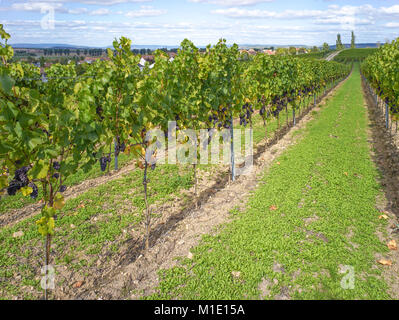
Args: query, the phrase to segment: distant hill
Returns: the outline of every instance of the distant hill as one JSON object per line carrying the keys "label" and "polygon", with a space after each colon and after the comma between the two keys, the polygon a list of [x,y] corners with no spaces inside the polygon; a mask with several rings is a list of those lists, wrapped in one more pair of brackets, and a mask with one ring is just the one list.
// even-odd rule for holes
{"label": "distant hill", "polygon": [[19,43],[15,44],[9,44],[14,48],[33,49],[88,49],[93,47],[84,46],[80,46],[65,44],[36,44],[22,43]]}
{"label": "distant hill", "polygon": [[[66,44],[55,44],[45,43],[41,44],[19,43],[14,44],[10,44],[15,48],[32,49],[91,49],[99,49],[112,48],[112,46],[104,47],[98,47],[82,46]],[[255,48],[268,48],[273,47],[277,48],[282,47],[291,47],[289,46],[298,47],[302,47],[309,48],[312,46],[302,45],[289,45],[257,44],[242,44],[238,46],[242,49]],[[165,48],[170,49],[179,48],[179,45],[169,46],[171,45],[132,45],[131,49],[149,49],[153,50]],[[374,48],[378,47],[377,43],[364,43],[360,44],[356,44],[356,48]],[[336,45],[330,46],[332,50],[336,49]],[[345,48],[350,48],[350,44],[345,44]],[[205,48],[205,46],[199,46],[199,48]]]}

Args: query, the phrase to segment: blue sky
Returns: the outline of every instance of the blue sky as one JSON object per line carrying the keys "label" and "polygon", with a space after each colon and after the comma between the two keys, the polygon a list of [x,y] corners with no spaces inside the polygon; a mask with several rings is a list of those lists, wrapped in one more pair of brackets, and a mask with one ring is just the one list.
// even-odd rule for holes
{"label": "blue sky", "polygon": [[0,21],[12,36],[11,43],[60,43],[95,46],[109,46],[116,37],[125,36],[131,38],[134,44],[149,44],[178,45],[185,37],[191,40],[197,45],[204,45],[215,42],[223,37],[230,43],[272,44],[285,45],[295,44],[320,45],[324,42],[335,45],[336,33],[341,33],[345,43],[349,43],[351,30],[355,31],[359,43],[392,40],[399,36],[399,0],[371,0],[367,1],[353,0],[179,0],[41,0],[0,0]]}

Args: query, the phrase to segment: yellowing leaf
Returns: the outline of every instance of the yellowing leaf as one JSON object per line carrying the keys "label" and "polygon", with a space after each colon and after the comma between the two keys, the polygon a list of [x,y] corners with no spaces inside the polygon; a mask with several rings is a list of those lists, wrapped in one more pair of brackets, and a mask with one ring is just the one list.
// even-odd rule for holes
{"label": "yellowing leaf", "polygon": [[274,205],[270,206],[269,209],[270,211],[274,211],[277,210],[277,207]]}
{"label": "yellowing leaf", "polygon": [[390,250],[397,250],[397,244],[395,240],[390,240],[392,241],[389,241],[387,245]]}
{"label": "yellowing leaf", "polygon": [[136,163],[136,167],[137,165],[140,169],[144,169],[144,165],[142,161],[137,161]]}
{"label": "yellowing leaf", "polygon": [[83,85],[79,82],[77,83],[76,84],[74,88],[74,93],[76,94],[81,90],[82,86]]}
{"label": "yellowing leaf", "polygon": [[78,282],[74,283],[73,288],[80,288],[84,283],[84,281],[76,281]]}
{"label": "yellowing leaf", "polygon": [[392,261],[386,259],[383,259],[376,261],[382,265],[390,266],[392,265]]}
{"label": "yellowing leaf", "polygon": [[65,200],[63,196],[60,194],[58,194],[54,202],[53,207],[54,209],[58,210],[63,208],[65,204]]}
{"label": "yellowing leaf", "polygon": [[380,214],[379,219],[383,219],[387,220],[388,218],[388,216],[384,214],[382,215],[381,216]]}
{"label": "yellowing leaf", "polygon": [[128,145],[125,149],[124,153],[125,155],[129,155],[130,153],[131,147],[129,146]]}
{"label": "yellowing leaf", "polygon": [[29,195],[33,192],[33,189],[30,187],[23,187],[22,189],[21,187],[21,191],[23,195],[24,197],[25,195],[25,197]]}
{"label": "yellowing leaf", "polygon": [[0,178],[0,189],[2,189],[6,187],[7,185],[8,187],[7,177],[5,175],[1,175]]}
{"label": "yellowing leaf", "polygon": [[47,229],[49,234],[53,234],[54,233],[55,223],[55,222],[53,217],[50,217],[48,222],[47,225],[48,229]]}

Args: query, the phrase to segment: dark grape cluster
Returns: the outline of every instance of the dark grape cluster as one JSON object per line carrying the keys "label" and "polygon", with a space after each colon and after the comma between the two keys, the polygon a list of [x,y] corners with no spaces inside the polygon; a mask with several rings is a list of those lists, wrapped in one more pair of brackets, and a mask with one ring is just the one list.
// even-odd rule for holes
{"label": "dark grape cluster", "polygon": [[270,110],[267,110],[267,113],[266,110],[266,106],[262,106],[262,107],[259,112],[262,117],[267,119],[268,118],[270,117]]}
{"label": "dark grape cluster", "polygon": [[13,196],[15,195],[17,191],[21,189],[23,186],[23,184],[19,181],[14,180],[12,181],[11,181],[7,189],[7,191],[8,195]]}
{"label": "dark grape cluster", "polygon": [[100,163],[101,171],[103,172],[105,171],[107,167],[107,163],[110,162],[111,162],[111,158],[109,154],[107,157],[101,157],[100,159]]}
{"label": "dark grape cluster", "polygon": [[276,117],[278,116],[281,111],[285,108],[286,102],[281,98],[276,96],[276,97],[273,98],[272,103],[272,104],[274,107],[272,111],[273,116]]}
{"label": "dark grape cluster", "polygon": [[242,112],[240,115],[240,125],[242,125],[246,126],[249,122],[251,118],[254,111],[253,107],[247,103],[245,104],[244,104],[242,108]]}
{"label": "dark grape cluster", "polygon": [[32,187],[32,194],[31,192],[30,196],[32,199],[36,199],[38,196],[38,188],[35,183],[32,182],[28,185],[31,189]]}
{"label": "dark grape cluster", "polygon": [[59,192],[60,191],[62,193],[66,191],[67,187],[68,186],[62,185],[61,184]]}
{"label": "dark grape cluster", "polygon": [[28,172],[30,168],[29,166],[26,166],[19,169],[15,172],[14,178],[10,183],[7,189],[7,193],[11,196],[15,195],[17,191],[24,187],[25,187],[29,184],[29,180],[27,176],[27,172]]}
{"label": "dark grape cluster", "polygon": [[209,144],[210,144],[213,137],[216,132],[217,131],[213,128],[208,128],[207,131],[208,131],[207,134],[208,132],[208,137],[203,143],[203,149],[206,149]]}
{"label": "dark grape cluster", "polygon": [[226,107],[220,108],[222,109],[217,110],[215,114],[209,116],[208,119],[209,124],[213,126],[213,128],[217,128],[216,127],[220,130],[222,128],[226,129],[230,129],[233,125],[231,117],[228,116],[228,111]]}
{"label": "dark grape cluster", "polygon": [[53,163],[53,166],[54,170],[59,171],[60,169],[60,163],[56,161]]}
{"label": "dark grape cluster", "polygon": [[117,137],[117,142],[115,148],[115,155],[118,156],[121,152],[123,153],[126,149],[126,147],[125,142],[120,143],[120,137]]}

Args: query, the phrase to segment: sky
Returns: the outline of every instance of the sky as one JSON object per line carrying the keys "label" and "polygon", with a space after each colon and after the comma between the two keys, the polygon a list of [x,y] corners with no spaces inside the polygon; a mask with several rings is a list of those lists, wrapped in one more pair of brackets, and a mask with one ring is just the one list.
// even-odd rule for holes
{"label": "sky", "polygon": [[322,45],[325,41],[331,45],[335,43],[337,33],[341,34],[344,43],[350,43],[351,30],[355,31],[357,43],[384,42],[399,37],[399,0],[263,0],[72,0],[0,0],[0,22],[11,35],[10,43],[57,43],[101,47],[109,46],[115,38],[126,36],[138,45],[179,45],[183,39],[188,38],[198,46],[214,44],[221,38],[225,38],[229,44]]}

